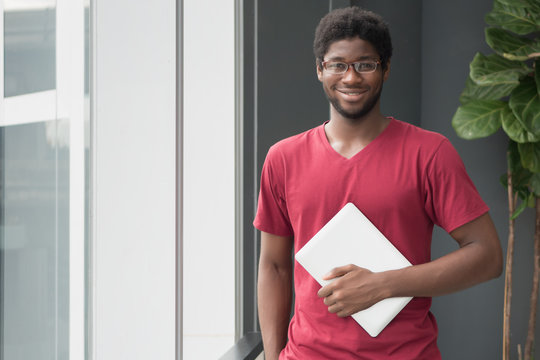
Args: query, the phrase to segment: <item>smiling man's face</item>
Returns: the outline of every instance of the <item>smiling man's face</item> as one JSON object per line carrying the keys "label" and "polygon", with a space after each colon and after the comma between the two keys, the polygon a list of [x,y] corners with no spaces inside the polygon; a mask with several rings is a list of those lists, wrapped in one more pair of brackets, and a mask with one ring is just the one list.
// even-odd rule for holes
{"label": "smiling man's face", "polygon": [[[359,120],[369,113],[379,105],[380,96],[384,82],[387,78],[389,73],[389,67],[383,71],[380,64],[375,71],[371,73],[359,73],[355,71],[353,66],[349,66],[349,69],[343,74],[338,75],[329,73],[320,67],[317,67],[318,78],[322,82],[324,90],[332,106],[339,114],[348,119],[353,120]],[[357,38],[350,38],[337,41],[331,44],[323,60],[324,61],[341,61],[346,63],[350,63],[363,60],[380,60],[379,56],[376,50],[370,42]]]}

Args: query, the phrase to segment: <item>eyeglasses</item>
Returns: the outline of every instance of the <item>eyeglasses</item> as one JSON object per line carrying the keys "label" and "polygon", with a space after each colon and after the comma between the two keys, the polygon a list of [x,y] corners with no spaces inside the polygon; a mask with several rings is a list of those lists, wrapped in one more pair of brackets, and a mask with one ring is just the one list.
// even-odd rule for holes
{"label": "eyeglasses", "polygon": [[361,61],[350,63],[341,62],[337,61],[326,61],[322,62],[323,68],[329,73],[335,75],[343,74],[347,72],[350,66],[352,65],[357,73],[365,74],[366,73],[371,73],[375,71],[377,67],[381,62],[378,60],[368,60],[364,61]]}

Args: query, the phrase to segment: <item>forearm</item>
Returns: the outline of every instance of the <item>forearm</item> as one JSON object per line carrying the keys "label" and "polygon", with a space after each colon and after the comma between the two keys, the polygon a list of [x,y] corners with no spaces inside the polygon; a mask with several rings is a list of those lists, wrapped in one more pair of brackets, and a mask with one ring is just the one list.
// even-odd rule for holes
{"label": "forearm", "polygon": [[280,351],[285,347],[287,340],[287,331],[288,327],[292,301],[292,264],[282,268],[261,262],[259,267],[258,290],[258,305],[259,317],[265,354],[265,358],[268,360],[278,359]]}
{"label": "forearm", "polygon": [[392,297],[430,297],[442,295],[461,290],[490,279],[499,276],[502,270],[502,252],[496,231],[489,215],[486,214],[454,230],[449,234],[460,244],[460,249],[438,259],[424,264],[411,266],[401,269],[374,273],[366,269],[351,264],[333,269],[324,279],[335,280],[318,291],[318,296],[322,297],[330,312],[335,313],[341,317],[345,317],[367,308],[380,301]]}
{"label": "forearm", "polygon": [[473,243],[464,246],[451,253],[431,262],[380,274],[384,283],[388,285],[387,289],[389,293],[382,296],[398,297],[403,296],[430,297],[443,295],[461,290],[491,279],[500,275],[502,260],[501,254],[495,249],[488,251],[481,245]]}

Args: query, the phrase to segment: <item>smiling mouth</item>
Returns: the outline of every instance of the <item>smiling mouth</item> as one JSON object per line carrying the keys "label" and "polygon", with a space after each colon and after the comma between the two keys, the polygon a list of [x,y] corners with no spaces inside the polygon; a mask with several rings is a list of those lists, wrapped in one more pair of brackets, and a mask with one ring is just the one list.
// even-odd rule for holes
{"label": "smiling mouth", "polygon": [[352,90],[346,89],[335,89],[339,92],[345,95],[350,96],[359,96],[368,91],[366,90],[356,89]]}
{"label": "smiling mouth", "polygon": [[349,95],[359,95],[365,92],[366,92],[366,90],[354,89],[356,90],[341,89],[337,89],[338,92]]}

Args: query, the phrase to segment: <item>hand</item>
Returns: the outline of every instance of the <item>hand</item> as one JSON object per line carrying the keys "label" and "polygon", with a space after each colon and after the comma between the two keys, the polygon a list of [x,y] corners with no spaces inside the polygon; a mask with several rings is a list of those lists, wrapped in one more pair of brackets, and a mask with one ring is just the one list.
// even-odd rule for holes
{"label": "hand", "polygon": [[319,290],[318,296],[324,298],[324,304],[328,306],[329,312],[335,313],[340,317],[345,317],[365,309],[386,298],[384,283],[380,278],[380,273],[374,273],[366,269],[352,264],[335,268],[322,278],[326,280],[336,279]]}

